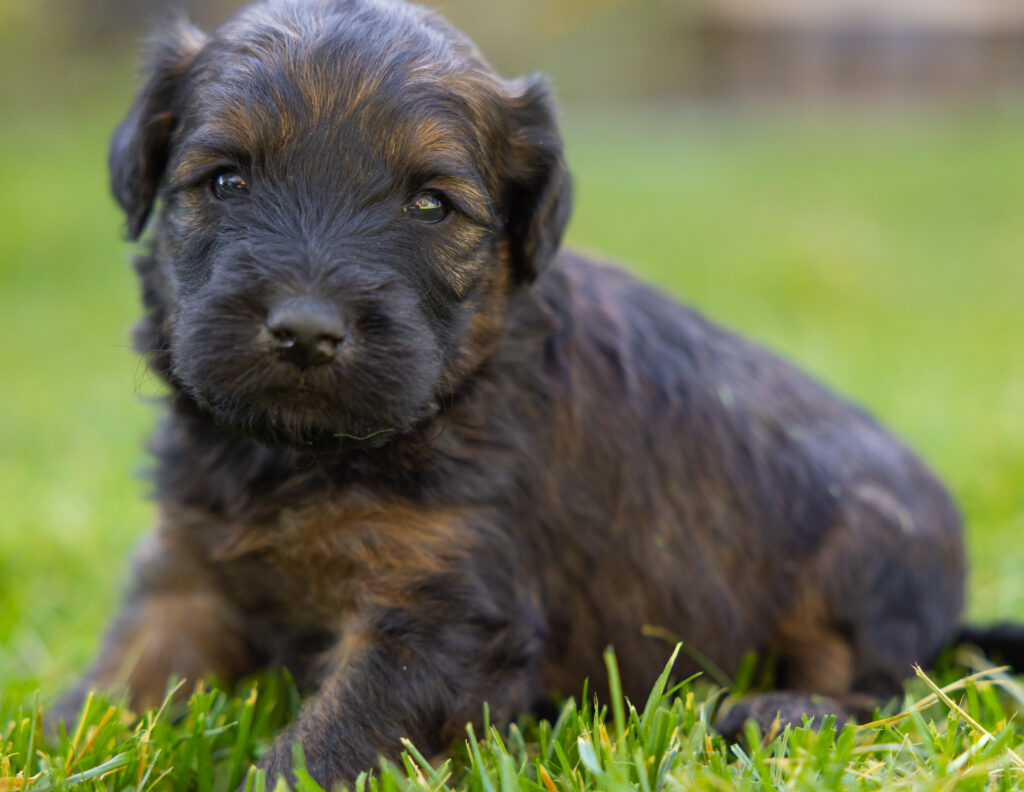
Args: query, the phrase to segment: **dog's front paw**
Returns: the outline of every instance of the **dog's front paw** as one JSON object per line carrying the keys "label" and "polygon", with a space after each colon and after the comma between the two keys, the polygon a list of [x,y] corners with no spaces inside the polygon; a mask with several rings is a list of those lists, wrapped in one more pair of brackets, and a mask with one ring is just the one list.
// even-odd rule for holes
{"label": "dog's front paw", "polygon": [[[279,736],[257,764],[257,768],[265,772],[266,778],[266,789],[275,789],[279,779],[283,779],[290,787],[295,784],[294,771],[295,764],[294,759],[296,749],[301,750],[290,731]],[[325,789],[330,790],[330,779],[322,779],[313,774],[314,779]]]}

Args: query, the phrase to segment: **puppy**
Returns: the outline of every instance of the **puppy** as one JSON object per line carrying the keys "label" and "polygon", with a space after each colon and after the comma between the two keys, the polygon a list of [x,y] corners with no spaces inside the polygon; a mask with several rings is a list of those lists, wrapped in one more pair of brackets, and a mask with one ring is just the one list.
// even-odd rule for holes
{"label": "puppy", "polygon": [[[351,779],[408,737],[426,753],[443,751],[488,704],[499,722],[604,678],[600,651],[616,646],[626,694],[642,699],[665,661],[668,647],[642,630],[649,624],[679,636],[730,674],[750,650],[778,656],[780,693],[753,702],[748,711],[819,712],[821,694],[838,713],[861,696],[894,694],[914,662],[927,662],[955,635],[963,600],[964,558],[959,517],[946,491],[912,453],[866,415],[782,361],[626,275],[558,248],[570,209],[570,182],[545,81],[500,79],[466,38],[423,8],[384,0],[269,0],[249,8],[208,36],[182,23],[157,40],[146,84],[112,140],[112,186],[135,239],[157,205],[148,251],[137,263],[146,310],[136,343],[170,387],[167,413],[154,441],[159,522],[135,560],[135,583],[92,668],[65,702],[69,712],[88,688],[125,686],[137,706],[160,701],[169,677],[235,679],[266,666],[286,665],[312,693],[299,719],[261,760],[268,773],[289,775],[292,744],[300,741],[312,776],[324,785]],[[698,670],[684,658],[677,673]]]}

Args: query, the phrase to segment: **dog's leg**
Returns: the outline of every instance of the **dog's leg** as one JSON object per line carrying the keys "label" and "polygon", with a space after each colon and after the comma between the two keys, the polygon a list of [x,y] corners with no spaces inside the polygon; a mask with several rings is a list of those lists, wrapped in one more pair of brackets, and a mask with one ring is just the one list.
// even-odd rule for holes
{"label": "dog's leg", "polygon": [[457,739],[464,736],[467,722],[481,722],[483,702],[487,701],[492,722],[503,723],[530,707],[537,695],[536,669],[539,646],[535,636],[520,623],[479,622],[479,614],[470,613],[440,624],[423,608],[391,610],[378,623],[350,631],[328,659],[329,667],[318,693],[310,700],[294,726],[279,737],[260,763],[272,784],[280,775],[290,780],[295,744],[300,742],[308,772],[326,789],[339,782],[351,783],[361,771],[376,769],[379,755],[396,761],[401,750],[400,738],[407,738],[428,757],[444,752]]}
{"label": "dog's leg", "polygon": [[99,690],[114,693],[126,692],[133,708],[142,708],[160,704],[166,693],[168,680],[175,678],[186,681],[184,692],[205,676],[212,675],[226,683],[253,669],[249,650],[238,628],[238,620],[229,605],[213,591],[198,589],[141,590],[129,598],[108,630],[101,650],[91,669],[57,704],[47,719],[53,725],[63,720],[68,726],[76,719],[90,690]]}
{"label": "dog's leg", "polygon": [[826,717],[835,716],[839,728],[848,721],[858,721],[870,718],[880,699],[870,695],[850,692],[855,683],[853,650],[848,640],[834,631],[816,624],[796,621],[782,626],[779,641],[783,654],[785,690],[750,695],[734,703],[715,724],[716,729],[728,739],[735,740],[741,737],[746,720],[754,720],[762,734],[767,735],[790,724],[800,726],[805,716],[812,719],[815,726],[820,726]]}

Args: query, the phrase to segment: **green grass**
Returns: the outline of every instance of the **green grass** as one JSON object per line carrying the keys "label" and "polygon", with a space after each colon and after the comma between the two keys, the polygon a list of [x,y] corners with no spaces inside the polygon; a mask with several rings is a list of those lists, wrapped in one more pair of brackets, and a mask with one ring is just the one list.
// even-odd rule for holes
{"label": "green grass", "polygon": [[[1024,234],[1024,116],[987,110],[959,117],[800,119],[648,113],[569,115],[566,126],[577,183],[577,208],[569,243],[615,257],[718,319],[770,345],[870,409],[917,447],[948,481],[967,515],[971,565],[969,613],[975,619],[1024,618],[1024,355]],[[287,719],[295,704],[282,680],[263,679],[257,698],[205,691],[184,714],[168,710],[135,723],[124,711],[95,704],[79,736],[48,746],[33,725],[37,714],[88,660],[116,600],[132,547],[151,521],[152,510],[134,473],[147,465],[143,441],[157,414],[144,398],[156,389],[127,343],[138,301],[119,215],[106,193],[105,143],[128,90],[114,100],[91,94],[41,110],[0,115],[0,569],[0,756],[0,792],[19,787],[7,778],[18,771],[44,774],[31,786],[38,791],[70,777],[86,788],[226,790]],[[784,789],[1009,789],[1024,781],[1007,749],[1022,747],[1012,715],[1024,695],[1011,681],[994,686],[984,681],[955,695],[971,719],[941,703],[890,726],[835,733],[794,730],[762,747],[732,750],[707,734],[711,689],[691,686],[637,713],[613,698],[608,722],[586,696],[567,706],[558,722],[480,734],[480,743],[456,752],[447,782],[409,753],[407,768],[378,777],[377,789],[541,790]],[[915,699],[929,692],[921,680],[908,688]]]}
{"label": "green grass", "polygon": [[[621,698],[615,654],[605,652],[612,693],[606,706],[586,695],[565,701],[555,722],[526,720],[502,730],[489,725],[485,708],[480,733],[467,724],[465,742],[453,747],[449,758],[430,762],[407,740],[399,764],[384,763],[355,780],[356,792],[456,792],[616,792],[790,790],[1012,790],[1024,783],[1023,739],[1015,719],[1024,688],[995,668],[940,686],[922,672],[909,688],[899,711],[870,724],[838,728],[831,717],[821,724],[775,727],[764,736],[750,723],[741,742],[729,745],[709,726],[720,691],[685,680],[670,687],[671,658],[645,703]],[[241,785],[253,792],[282,787],[252,765],[300,704],[287,678],[267,675],[242,685],[234,696],[203,686],[182,706],[165,705],[138,718],[101,699],[89,699],[78,724],[52,745],[41,745],[38,707],[18,711],[0,731],[0,789],[176,790],[229,792]],[[301,750],[296,750],[296,790],[322,792],[305,771]]]}

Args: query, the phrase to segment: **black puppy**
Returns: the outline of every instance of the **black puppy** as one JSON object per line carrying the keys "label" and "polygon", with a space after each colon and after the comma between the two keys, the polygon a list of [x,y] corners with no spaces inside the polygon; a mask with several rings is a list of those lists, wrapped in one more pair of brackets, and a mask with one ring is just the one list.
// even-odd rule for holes
{"label": "black puppy", "polygon": [[545,82],[501,79],[463,36],[420,7],[381,0],[271,0],[248,9],[208,36],[183,24],[158,40],[147,83],[114,137],[110,160],[114,190],[136,238],[159,200],[149,251],[138,261],[146,310],[136,341],[171,387],[168,413],[155,441],[159,524],[136,558],[136,584],[92,669],[68,700],[71,707],[88,687],[125,683],[137,705],[159,701],[169,675],[231,679],[271,664],[285,664],[315,692],[295,725],[262,760],[271,773],[288,773],[292,742],[302,741],[311,774],[324,784],[351,778],[409,737],[426,752],[443,750],[488,703],[499,721],[602,676],[601,649],[616,645],[627,695],[643,697],[667,657],[666,646],[641,631],[652,624],[679,635],[730,673],[750,649],[778,654],[783,694],[753,702],[750,710],[821,711],[810,694],[828,695],[833,712],[864,695],[894,694],[914,662],[927,662],[957,631],[965,575],[960,521],[947,493],[912,453],[865,415],[768,353],[613,269],[557,250],[570,208],[569,180]]}

